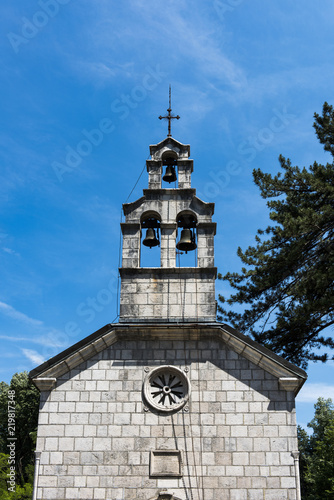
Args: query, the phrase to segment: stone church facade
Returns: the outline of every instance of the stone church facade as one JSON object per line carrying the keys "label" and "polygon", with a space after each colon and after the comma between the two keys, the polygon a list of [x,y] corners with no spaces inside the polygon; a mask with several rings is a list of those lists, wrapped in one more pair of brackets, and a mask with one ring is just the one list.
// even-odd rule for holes
{"label": "stone church facade", "polygon": [[[41,392],[35,471],[34,500],[226,500],[300,500],[295,409],[295,396],[306,379],[306,373],[225,324],[216,322],[214,247],[215,224],[212,220],[214,205],[200,200],[191,186],[193,162],[190,158],[190,147],[175,140],[169,134],[165,140],[150,147],[151,157],[147,162],[148,186],[139,200],[123,206],[126,221],[122,224],[123,242],[121,276],[120,316],[118,323],[108,325],[33,370],[30,375]],[[161,252],[161,267],[141,267],[142,243]],[[198,253],[195,267],[176,266],[178,251]],[[177,175],[177,187],[164,187],[162,178],[174,182]]]}

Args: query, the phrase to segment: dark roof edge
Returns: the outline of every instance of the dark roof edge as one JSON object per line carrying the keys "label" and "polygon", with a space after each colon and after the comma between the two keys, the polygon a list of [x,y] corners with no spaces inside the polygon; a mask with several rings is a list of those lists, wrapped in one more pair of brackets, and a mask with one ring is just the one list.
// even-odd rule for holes
{"label": "dark roof edge", "polygon": [[217,322],[216,325],[220,325],[226,330],[233,335],[253,348],[258,351],[269,357],[284,367],[285,367],[291,371],[293,371],[302,378],[307,379],[307,373],[301,368],[282,357],[278,355],[266,347],[260,344],[259,343],[230,326],[224,323]]}
{"label": "dark roof edge", "polygon": [[54,366],[70,355],[78,351],[85,346],[103,336],[113,329],[140,328],[146,327],[165,328],[175,328],[180,326],[188,328],[199,328],[197,329],[214,328],[223,329],[253,349],[259,352],[295,374],[306,381],[307,375],[305,371],[297,366],[281,357],[252,339],[226,324],[218,322],[198,323],[153,323],[122,323],[108,324],[46,361],[37,367],[30,371],[29,376],[31,379],[48,369]]}
{"label": "dark roof edge", "polygon": [[108,324],[86,337],[54,356],[29,372],[29,378],[33,378],[35,377],[47,369],[48,369],[55,365],[71,354],[72,354],[91,342],[104,335],[115,325]]}

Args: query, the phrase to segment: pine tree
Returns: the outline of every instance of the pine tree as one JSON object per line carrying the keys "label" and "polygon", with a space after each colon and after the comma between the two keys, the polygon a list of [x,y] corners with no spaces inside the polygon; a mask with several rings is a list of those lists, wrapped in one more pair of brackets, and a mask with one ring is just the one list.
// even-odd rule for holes
{"label": "pine tree", "polygon": [[[261,196],[268,200],[267,205],[270,211],[270,219],[275,223],[264,230],[258,230],[256,237],[256,246],[250,246],[245,252],[238,248],[238,255],[245,266],[240,273],[228,273],[220,278],[228,281],[236,291],[226,302],[231,306],[238,303],[243,305],[246,309],[241,313],[229,311],[219,304],[219,320],[226,320],[242,332],[252,336],[257,341],[273,351],[298,365],[306,368],[309,360],[327,361],[328,357],[328,350],[334,348],[333,338],[324,336],[324,330],[334,324],[334,163],[321,164],[315,163],[308,168],[301,168],[292,165],[290,160],[280,155],[279,159],[281,170],[274,176],[257,169],[253,171],[254,183],[260,188]],[[326,150],[334,157],[334,108],[325,102],[322,117],[316,113],[314,127],[318,138]],[[224,297],[220,296],[220,304],[225,302]]]}
{"label": "pine tree", "polygon": [[334,407],[331,399],[318,398],[318,402],[314,405],[315,413],[313,420],[307,426],[313,429],[313,435],[308,435],[306,431],[298,426],[298,439],[300,455],[301,488],[303,500],[330,500],[334,498]]}

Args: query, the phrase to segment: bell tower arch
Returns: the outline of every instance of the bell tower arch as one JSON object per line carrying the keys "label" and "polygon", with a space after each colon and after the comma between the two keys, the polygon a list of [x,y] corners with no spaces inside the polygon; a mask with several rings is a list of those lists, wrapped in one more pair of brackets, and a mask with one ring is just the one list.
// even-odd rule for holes
{"label": "bell tower arch", "polygon": [[[120,322],[138,323],[143,322],[208,322],[216,320],[215,284],[217,270],[214,266],[214,236],[216,232],[216,225],[212,220],[214,209],[214,203],[205,203],[196,196],[196,190],[191,187],[191,177],[193,170],[193,161],[190,157],[190,146],[181,143],[168,135],[166,139],[157,144],[150,146],[150,159],[146,160],[148,176],[148,188],[143,190],[143,196],[134,202],[122,205],[126,221],[121,224],[123,239],[122,262],[121,269]],[[160,267],[142,267],[140,257],[141,243],[150,248],[160,245]],[[195,253],[195,264],[191,267],[177,267],[177,252]]]}

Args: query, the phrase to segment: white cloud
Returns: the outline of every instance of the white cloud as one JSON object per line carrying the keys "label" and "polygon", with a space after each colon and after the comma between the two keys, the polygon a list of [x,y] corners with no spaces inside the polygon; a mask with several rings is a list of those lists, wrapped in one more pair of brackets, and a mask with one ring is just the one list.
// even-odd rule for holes
{"label": "white cloud", "polygon": [[14,256],[20,257],[20,254],[13,250],[9,248],[5,247],[3,247],[2,250],[6,253],[10,254],[11,255],[16,255]]}
{"label": "white cloud", "polygon": [[43,326],[43,322],[42,321],[31,318],[23,313],[20,312],[15,309],[11,306],[3,302],[0,302],[0,312],[4,313],[7,316],[31,326],[39,327]]}
{"label": "white cloud", "polygon": [[319,397],[326,399],[331,398],[334,402],[334,385],[330,385],[323,383],[306,383],[301,390],[296,399],[297,403],[315,403]]}
{"label": "white cloud", "polygon": [[[24,325],[26,330],[28,327],[33,328],[33,334],[29,337],[23,337],[22,334],[17,336],[15,335],[0,335],[0,339],[15,342],[27,342],[41,345],[46,347],[65,348],[70,342],[68,335],[63,331],[46,326],[43,321],[31,318],[25,314],[18,311],[11,306],[3,302],[0,302],[0,314],[2,313],[7,316]],[[20,327],[16,329],[21,332],[22,328]]]}
{"label": "white cloud", "polygon": [[[219,24],[212,23],[212,14],[215,9],[189,9],[188,4],[181,2],[169,2],[163,8],[160,2],[150,0],[146,2],[138,1],[131,2],[131,10],[127,12],[126,23],[117,23],[117,18],[109,2],[100,2],[95,11],[95,25],[90,22],[91,38],[83,37],[82,44],[89,43],[92,60],[77,63],[77,54],[75,60],[70,56],[68,60],[72,67],[80,76],[90,77],[94,82],[106,82],[119,77],[129,77],[134,80],[143,73],[143,54],[149,54],[151,61],[161,61],[161,70],[168,68],[177,68],[182,60],[194,69],[194,73],[212,89],[222,94],[221,83],[233,89],[247,91],[247,77],[240,64],[236,63],[225,48],[224,42],[228,36]],[[121,49],[118,41],[122,40]],[[125,9],[121,5],[120,10]]]}
{"label": "white cloud", "polygon": [[41,364],[45,361],[44,357],[35,351],[30,349],[22,349],[23,354],[35,365],[39,365]]}
{"label": "white cloud", "polygon": [[11,342],[27,342],[36,344],[41,345],[47,347],[64,347],[69,343],[65,341],[65,337],[63,333],[55,330],[51,331],[46,335],[34,338],[28,337],[18,337],[6,335],[0,335],[0,340],[5,340]]}

